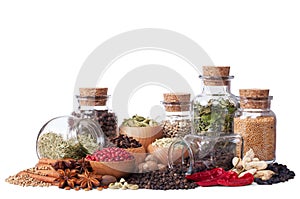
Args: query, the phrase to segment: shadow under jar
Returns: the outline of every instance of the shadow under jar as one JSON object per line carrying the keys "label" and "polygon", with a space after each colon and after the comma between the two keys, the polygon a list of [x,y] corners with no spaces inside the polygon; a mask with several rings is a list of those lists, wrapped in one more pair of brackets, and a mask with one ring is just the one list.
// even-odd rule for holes
{"label": "shadow under jar", "polygon": [[244,152],[249,151],[247,150],[252,149],[257,157],[258,158],[265,161],[269,163],[274,162],[276,157],[276,116],[274,112],[270,109],[271,101],[273,97],[269,95],[269,89],[240,89],[240,108],[236,111],[234,119],[234,133],[239,134],[243,137],[244,141]]}
{"label": "shadow under jar", "polygon": [[71,114],[81,118],[90,118],[99,123],[103,132],[108,139],[112,139],[118,135],[118,123],[116,114],[111,110],[108,104],[110,97],[107,93],[107,88],[80,88],[80,95],[76,96],[79,105],[77,110]]}

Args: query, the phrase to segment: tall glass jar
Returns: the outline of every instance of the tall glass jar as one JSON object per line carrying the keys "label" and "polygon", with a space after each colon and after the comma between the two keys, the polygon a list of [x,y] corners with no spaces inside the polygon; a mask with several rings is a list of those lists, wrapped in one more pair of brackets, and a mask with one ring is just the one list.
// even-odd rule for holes
{"label": "tall glass jar", "polygon": [[111,109],[108,104],[110,97],[107,93],[108,88],[80,88],[80,95],[76,96],[79,105],[77,110],[73,112],[73,116],[74,115],[80,118],[91,118],[99,123],[103,132],[109,140],[110,139],[116,137],[118,134],[118,125],[117,116]]}
{"label": "tall glass jar", "polygon": [[221,132],[227,134],[233,133],[233,123],[234,113],[238,107],[238,101],[235,95],[232,94],[230,85],[231,81],[234,77],[229,75],[230,67],[228,66],[203,66],[203,76],[200,76],[203,84],[203,88],[202,93],[194,98],[192,102],[192,113],[193,133],[199,135],[210,135],[216,132]]}
{"label": "tall glass jar", "polygon": [[269,89],[239,89],[240,97],[240,108],[236,111],[234,121],[234,133],[239,134],[243,137],[244,141],[244,153],[251,149],[252,149],[257,157],[261,160],[267,161],[269,163],[274,162],[276,157],[276,115],[270,108],[273,97],[269,95]]}
{"label": "tall glass jar", "polygon": [[163,122],[163,137],[170,138],[179,137],[183,137],[186,135],[191,133],[191,126],[190,105],[190,94],[188,93],[163,93],[164,101],[161,102],[164,107],[166,117]]}

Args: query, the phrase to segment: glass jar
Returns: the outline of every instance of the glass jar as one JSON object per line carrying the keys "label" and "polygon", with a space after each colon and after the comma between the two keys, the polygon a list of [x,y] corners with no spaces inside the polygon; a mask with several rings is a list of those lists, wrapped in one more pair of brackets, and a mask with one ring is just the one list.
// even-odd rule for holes
{"label": "glass jar", "polygon": [[184,137],[186,135],[191,133],[191,126],[190,105],[190,94],[186,93],[167,93],[163,94],[164,98],[164,101],[162,101],[162,104],[164,108],[166,117],[163,122],[163,137],[168,138],[180,137]]}
{"label": "glass jar", "polygon": [[36,144],[36,150],[38,158],[61,159],[68,158],[79,159],[84,158],[88,154],[93,154],[96,150],[100,150],[105,144],[104,135],[98,123],[90,119],[82,119],[72,116],[61,116],[52,119],[45,123],[40,130],[37,137]]}
{"label": "glass jar", "polygon": [[194,98],[192,102],[192,117],[193,133],[199,135],[209,135],[209,132],[222,132],[226,134],[230,134],[233,133],[233,123],[234,113],[238,107],[238,101],[235,95],[232,94],[230,86],[231,80],[235,77],[229,76],[230,66],[222,66],[218,67],[210,66],[203,66],[203,76],[199,75],[203,82],[203,88],[202,93]]}
{"label": "glass jar", "polygon": [[256,157],[269,163],[274,162],[276,157],[276,115],[270,108],[273,97],[269,95],[269,89],[239,89],[240,97],[240,108],[236,111],[234,119],[234,133],[239,134],[243,137],[244,141],[244,153],[250,149],[254,151]]}
{"label": "glass jar", "polygon": [[107,93],[108,88],[80,88],[80,95],[76,96],[79,105],[77,110],[71,114],[81,118],[89,118],[97,121],[100,125],[103,132],[108,139],[115,138],[118,134],[118,123],[116,114],[113,112],[109,106],[109,101],[110,97]]}
{"label": "glass jar", "polygon": [[233,168],[232,159],[236,157],[242,158],[243,148],[243,140],[241,135],[235,134],[231,134],[229,135],[218,132],[213,132],[214,136],[196,135],[190,134],[178,139],[173,142],[169,148],[168,153],[168,163],[169,167],[178,164],[182,164],[187,159],[190,166],[188,173],[190,174],[198,171],[207,170],[215,168],[220,167],[226,170],[229,170]]}

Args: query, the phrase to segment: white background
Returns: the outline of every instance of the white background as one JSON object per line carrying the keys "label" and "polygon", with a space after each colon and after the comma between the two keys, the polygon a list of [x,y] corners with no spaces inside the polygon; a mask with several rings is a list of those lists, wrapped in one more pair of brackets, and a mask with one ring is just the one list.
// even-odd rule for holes
{"label": "white background", "polygon": [[[296,70],[300,64],[299,56],[300,36],[299,24],[300,12],[296,1],[205,1],[139,1],[75,1],[10,1],[0,1],[0,48],[1,142],[0,193],[17,196],[39,198],[44,197],[51,198],[60,196],[69,197],[128,197],[133,194],[137,197],[144,197],[145,193],[152,197],[162,196],[169,197],[239,197],[243,198],[283,196],[294,191],[299,192],[299,176],[289,182],[270,186],[260,186],[254,185],[236,188],[220,187],[202,188],[186,191],[151,191],[147,190],[129,191],[116,191],[108,190],[102,191],[80,192],[60,190],[56,187],[46,188],[24,188],[4,183],[5,178],[22,170],[33,166],[37,161],[35,150],[35,142],[38,131],[44,123],[53,117],[70,113],[73,107],[72,101],[75,81],[82,64],[90,53],[104,41],[120,33],[141,28],[157,28],[168,29],[183,34],[198,43],[208,54],[216,65],[231,65],[231,74],[236,77],[232,82],[232,90],[235,95],[239,88],[251,87],[268,88],[273,96],[272,107],[277,116],[277,162],[285,164],[299,175],[300,171],[297,162],[299,139],[299,103],[298,74]],[[154,61],[159,64],[159,60]]]}

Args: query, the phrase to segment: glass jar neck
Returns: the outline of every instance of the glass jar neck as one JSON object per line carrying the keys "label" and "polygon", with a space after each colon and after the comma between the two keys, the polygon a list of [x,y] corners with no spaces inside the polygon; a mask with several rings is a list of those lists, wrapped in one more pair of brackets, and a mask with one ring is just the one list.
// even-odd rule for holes
{"label": "glass jar neck", "polygon": [[235,78],[233,77],[235,76],[226,76],[222,77],[218,76],[199,76],[202,81],[204,86],[203,87],[202,93],[204,93],[208,95],[218,95],[231,94],[231,79]]}
{"label": "glass jar neck", "polygon": [[241,109],[250,111],[252,110],[269,111],[271,106],[271,104],[272,96],[264,99],[256,98],[246,98],[240,97],[240,107]]}
{"label": "glass jar neck", "polygon": [[203,93],[211,95],[218,95],[231,94],[231,91],[230,82],[228,82],[227,85],[206,85],[204,84],[202,92]]}

